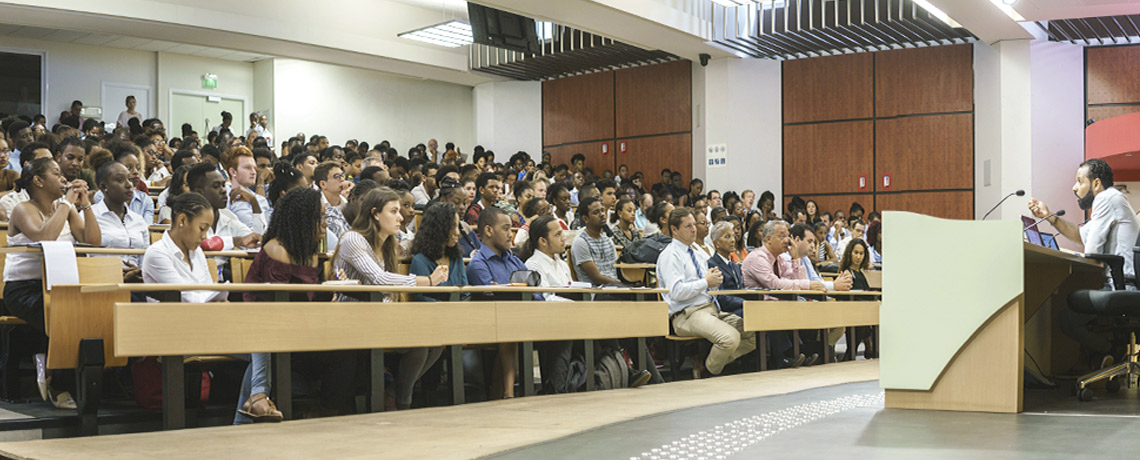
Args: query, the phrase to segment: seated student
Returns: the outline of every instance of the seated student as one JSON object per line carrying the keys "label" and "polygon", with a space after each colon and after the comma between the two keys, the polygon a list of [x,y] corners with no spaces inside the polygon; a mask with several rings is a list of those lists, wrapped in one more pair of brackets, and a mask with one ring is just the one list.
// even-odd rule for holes
{"label": "seated student", "polygon": [[[794,265],[798,264],[802,265],[806,279],[823,283],[826,290],[831,291],[847,291],[851,290],[853,280],[850,273],[843,272],[832,281],[827,281],[822,278],[815,269],[815,264],[818,260],[817,256],[816,233],[812,232],[808,225],[798,224],[792,226],[789,231],[792,243],[788,251],[780,255],[780,258],[789,261]],[[845,330],[841,327],[831,329],[829,336],[829,346],[834,347]],[[805,365],[813,365],[819,356],[813,355]],[[803,331],[802,336],[814,336],[817,331]]]}
{"label": "seated student", "polygon": [[[850,274],[852,282],[851,289],[865,291],[871,289],[862,270],[870,270],[870,261],[868,247],[864,240],[856,238],[850,241],[839,265],[841,273]],[[864,356],[869,359],[877,356],[877,346],[874,342],[874,338],[870,327],[860,327],[856,329],[856,345],[861,342],[866,346]]]}
{"label": "seated student", "polygon": [[[712,229],[711,234],[716,252],[708,260],[708,268],[717,268],[723,276],[723,280],[719,290],[733,290],[744,289],[743,275],[739,264],[731,261],[731,254],[735,247],[735,235],[732,224],[725,222],[718,222]],[[743,317],[743,299],[737,296],[717,295],[716,297],[720,310]]]}
{"label": "seated student", "polygon": [[528,182],[523,180],[517,182],[512,188],[514,199],[515,212],[511,216],[513,225],[517,228],[526,223],[526,219],[522,211],[526,204],[534,198],[534,191],[533,186]]}
{"label": "seated student", "polygon": [[615,246],[628,247],[634,242],[642,238],[640,233],[636,226],[636,219],[637,207],[635,202],[629,199],[621,199],[616,206],[616,211],[612,217],[613,223],[613,242]]}
{"label": "seated student", "polygon": [[846,246],[855,239],[863,239],[866,228],[866,224],[854,217],[851,218],[849,218],[848,225],[850,229],[850,233],[848,237],[839,241],[835,248],[837,254],[846,254]]}
{"label": "seated student", "polygon": [[328,206],[342,210],[345,204],[343,193],[346,189],[349,183],[345,181],[345,174],[340,164],[336,162],[327,161],[318,165],[314,170],[312,177],[314,185],[321,191],[324,203]]}
{"label": "seated student", "polygon": [[[207,239],[214,221],[214,206],[200,194],[193,192],[188,192],[170,198],[167,203],[171,210],[171,228],[165,231],[162,238],[150,246],[144,255],[142,263],[142,275],[145,283],[192,284],[212,284],[214,280],[210,272],[200,244]],[[209,291],[184,291],[181,296],[182,302],[199,303],[224,300],[226,296],[223,292]]]}
{"label": "seated student", "polygon": [[[3,221],[8,221],[15,207],[19,204],[29,200],[27,189],[23,189],[16,187],[13,192],[0,197],[0,213]],[[33,142],[26,145],[24,149],[24,153],[19,158],[21,164],[16,166],[15,172],[19,172],[33,160],[43,158],[53,158],[50,148],[45,144],[37,142]]]}
{"label": "seated student", "polygon": [[708,374],[719,375],[726,364],[752,351],[756,347],[755,334],[743,332],[743,318],[719,309],[709,290],[718,287],[723,281],[723,275],[718,268],[708,268],[708,258],[700,251],[694,250],[691,246],[696,240],[697,229],[691,208],[680,207],[671,212],[668,222],[673,240],[661,253],[657,262],[658,283],[660,288],[667,289],[669,293],[663,295],[669,307],[670,320],[677,335],[703,337],[713,343],[713,348],[703,362],[697,360],[698,371],[703,376]]}
{"label": "seated student", "polygon": [[16,181],[19,179],[20,173],[13,169],[9,169],[8,166],[12,159],[10,155],[12,151],[7,141],[0,135],[0,195],[8,194],[14,190]]}
{"label": "seated student", "polygon": [[163,224],[170,224],[171,220],[171,210],[166,201],[173,197],[190,191],[187,183],[186,178],[191,166],[185,165],[176,169],[168,186],[162,193],[168,195],[161,201],[158,213],[158,223]]}
{"label": "seated student", "polygon": [[325,207],[325,217],[327,225],[325,236],[327,249],[335,249],[341,235],[350,230],[351,226],[349,222],[356,217],[360,203],[360,199],[373,189],[380,187],[381,185],[369,179],[365,179],[357,183],[350,192],[343,210],[329,206]]}
{"label": "seated student", "polygon": [[570,223],[574,221],[574,213],[571,207],[570,194],[569,190],[565,184],[561,182],[556,182],[549,187],[546,195],[546,199],[553,207],[553,215],[558,219],[564,230],[571,230]]}
{"label": "seated student", "polygon": [[523,207],[522,211],[524,218],[521,225],[516,233],[512,246],[516,248],[522,248],[526,246],[529,240],[529,229],[531,224],[537,219],[544,216],[551,216],[551,205],[545,199],[530,199]]}
{"label": "seated student", "polygon": [[585,222],[584,228],[573,241],[571,248],[571,257],[578,280],[591,283],[597,286],[622,284],[618,279],[617,271],[614,265],[617,261],[617,254],[612,240],[604,234],[602,229],[605,225],[605,213],[601,201],[595,197],[587,197],[582,199],[579,208]]}
{"label": "seated student", "polygon": [[396,237],[401,221],[399,194],[385,187],[379,187],[368,192],[361,200],[359,210],[354,217],[351,230],[342,235],[334,254],[333,265],[339,276],[358,281],[365,285],[412,286],[435,286],[449,279],[448,266],[437,266],[429,276],[404,275],[389,271],[388,267],[395,269],[398,265]]}
{"label": "seated student", "polygon": [[749,254],[749,252],[746,247],[746,236],[744,232],[744,227],[743,220],[737,216],[733,215],[729,215],[723,220],[732,224],[735,241],[735,248],[730,254],[730,261],[737,263],[742,263]]}
{"label": "seated student", "polygon": [[267,189],[266,197],[270,205],[265,217],[267,221],[271,220],[272,209],[278,199],[286,193],[294,188],[301,187],[309,187],[309,183],[300,170],[291,166],[288,161],[283,160],[277,162],[273,167],[273,179]]}
{"label": "seated student", "polygon": [[703,210],[693,208],[694,216],[697,225],[698,235],[696,242],[693,245],[694,249],[702,250],[708,257],[714,254],[715,250],[713,246],[707,242],[710,235],[710,228],[708,219]]}
{"label": "seated student", "polygon": [[[117,161],[107,161],[96,169],[96,181],[104,198],[92,207],[100,227],[103,245],[110,248],[147,249],[150,245],[149,223],[139,214],[127,206],[135,190],[126,167]],[[127,282],[142,282],[141,268],[142,256],[121,255],[123,262],[123,279]]]}
{"label": "seated student", "polygon": [[[198,154],[192,150],[180,150],[175,153],[170,161],[170,170],[177,172],[183,166],[192,166],[200,162]],[[156,201],[156,207],[161,215],[161,211],[165,206],[165,202],[170,194],[171,188],[168,181],[168,186],[159,195]],[[173,177],[177,175],[172,173],[170,180],[173,181]],[[160,215],[160,220],[163,218]]]}
{"label": "seated student", "polygon": [[[155,211],[154,202],[147,192],[133,188],[128,203],[129,209],[142,217],[143,221],[149,225],[154,222]],[[119,163],[127,169],[132,188],[136,185],[139,172],[139,161],[136,151],[132,148],[119,151],[113,161]],[[105,163],[96,159],[96,153],[94,149],[88,159],[91,166],[96,170]],[[100,187],[93,197],[93,203],[99,204],[104,198],[103,193]],[[94,183],[99,184],[97,176]]]}
{"label": "seated student", "polygon": [[816,250],[816,260],[819,262],[836,262],[838,258],[833,249],[831,244],[826,237],[829,228],[826,223],[821,221],[814,224],[813,229],[815,239],[818,243]]}
{"label": "seated student", "polygon": [[410,188],[404,181],[400,180],[390,179],[385,185],[400,195],[400,212],[403,219],[400,226],[400,230],[398,234],[398,239],[401,257],[407,256],[411,254],[409,251],[414,239],[416,233],[414,199],[410,192]]}
{"label": "seated student", "polygon": [[[55,161],[49,158],[41,158],[32,161],[23,168],[17,188],[28,192],[29,200],[17,205],[12,212],[8,230],[8,241],[10,245],[28,244],[40,241],[65,241],[99,245],[103,239],[90,203],[86,183],[80,180],[66,181]],[[4,272],[4,304],[8,312],[24,320],[33,328],[42,334],[46,331],[45,321],[43,287],[43,257],[41,253],[8,253],[6,257]],[[49,386],[51,379],[46,370],[46,355],[40,353],[35,356],[38,384],[42,397],[58,408],[75,409],[76,405],[69,392],[52,390]],[[62,376],[57,382],[61,388],[69,387],[74,380]],[[46,346],[46,337],[40,335],[42,341]]]}
{"label": "seated student", "polygon": [[[866,230],[866,242],[868,245],[870,264],[875,265],[882,265],[881,247],[882,240],[881,227],[882,223],[880,218],[871,221]],[[872,216],[877,213],[871,213]]]}
{"label": "seated student", "polygon": [[265,232],[268,224],[267,214],[271,214],[269,201],[264,197],[251,191],[258,181],[258,168],[252,151],[244,146],[238,146],[229,151],[227,161],[228,173],[231,181],[227,195],[228,201],[227,209],[233,213],[241,223],[250,228],[253,232],[261,234]]}
{"label": "seated student", "polygon": [[225,190],[225,180],[212,164],[205,162],[193,166],[187,174],[187,182],[192,192],[202,195],[214,206],[213,221],[208,237],[219,236],[223,244],[221,250],[227,250],[238,248],[255,248],[259,246],[261,239],[261,235],[254,232],[240,221],[233,213],[227,209],[228,197]]}
{"label": "seated student", "polygon": [[[277,211],[264,236],[266,243],[250,265],[244,283],[302,284],[320,284],[324,279],[318,254],[318,242],[325,229],[320,192],[306,188],[295,188],[279,199]],[[324,362],[321,388],[320,405],[322,414],[344,411],[352,396],[352,382],[355,366],[354,352],[329,351],[312,353],[294,354],[295,359]],[[236,423],[279,421],[283,417],[269,397],[269,354],[254,353],[243,380]],[[291,294],[290,301],[329,301],[333,296],[306,292]],[[245,292],[242,299],[247,302],[272,301],[272,293]]]}
{"label": "seated student", "polygon": [[[526,269],[525,264],[510,251],[511,224],[509,216],[499,208],[489,207],[482,211],[478,220],[479,238],[484,246],[473,256],[467,267],[467,275],[470,284],[476,286],[499,285],[507,285],[512,272]],[[517,371],[517,343],[504,343],[498,345],[498,355],[495,359],[492,384],[488,394],[491,399],[514,398],[514,387]]]}
{"label": "seated student", "polygon": [[464,221],[469,225],[475,225],[483,209],[494,207],[499,200],[502,188],[502,185],[497,174],[486,172],[479,175],[476,181],[476,188],[478,192],[479,199],[472,202],[466,210],[464,217]]}
{"label": "seated student", "polygon": [[[565,252],[562,226],[552,216],[542,216],[532,221],[534,230],[530,232],[524,255],[528,255],[526,262],[526,267],[539,273],[541,277],[542,286],[561,287],[569,286],[572,279],[569,266],[562,257]],[[544,393],[549,394],[566,393],[571,391],[569,376],[570,363],[572,358],[573,341],[553,341],[536,343],[540,359],[539,363],[543,382]],[[558,301],[567,302],[571,300],[552,293],[543,293],[542,298],[546,301]]]}

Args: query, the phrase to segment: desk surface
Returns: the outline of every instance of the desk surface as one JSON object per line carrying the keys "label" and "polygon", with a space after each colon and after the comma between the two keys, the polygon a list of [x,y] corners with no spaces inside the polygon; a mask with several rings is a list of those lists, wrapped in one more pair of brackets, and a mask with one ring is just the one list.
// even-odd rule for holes
{"label": "desk surface", "polygon": [[[75,247],[75,254],[86,255],[117,255],[121,256],[126,255],[144,255],[146,250],[142,249],[111,248],[103,247],[96,247],[79,246]],[[239,250],[230,250],[228,251],[203,251],[207,257],[234,257],[253,258],[258,252],[243,251]],[[0,247],[0,254],[17,253],[25,253],[42,252],[42,248],[30,246],[8,246],[4,247]]]}
{"label": "desk surface", "polygon": [[460,287],[448,286],[422,287],[363,285],[311,284],[257,284],[235,283],[209,284],[155,284],[122,283],[118,284],[107,284],[85,285],[81,288],[81,293],[122,292],[147,291],[155,292],[162,291],[193,291],[197,290],[220,291],[301,292],[369,292],[414,293],[422,294],[431,293],[542,293],[548,292],[571,294],[661,294],[669,291],[661,289],[631,288],[572,288],[497,286],[466,286]]}
{"label": "desk surface", "polygon": [[772,290],[750,289],[744,289],[740,290],[712,290],[709,294],[718,295],[750,296],[769,295],[816,295],[839,296],[881,297],[883,292],[877,291],[828,291],[806,290]]}
{"label": "desk surface", "polygon": [[1025,242],[1023,244],[1025,261],[1033,263],[1070,263],[1092,267],[1102,268],[1102,265],[1097,261],[1084,257],[1080,254],[1067,251],[1061,251]]}

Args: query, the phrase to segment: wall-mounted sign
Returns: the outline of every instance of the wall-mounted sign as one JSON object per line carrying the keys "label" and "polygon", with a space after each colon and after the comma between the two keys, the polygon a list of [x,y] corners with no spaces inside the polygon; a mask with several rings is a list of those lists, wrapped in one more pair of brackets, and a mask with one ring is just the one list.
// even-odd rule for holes
{"label": "wall-mounted sign", "polygon": [[726,144],[716,144],[712,145],[708,145],[706,149],[706,168],[723,168],[727,166],[727,161],[728,153]]}

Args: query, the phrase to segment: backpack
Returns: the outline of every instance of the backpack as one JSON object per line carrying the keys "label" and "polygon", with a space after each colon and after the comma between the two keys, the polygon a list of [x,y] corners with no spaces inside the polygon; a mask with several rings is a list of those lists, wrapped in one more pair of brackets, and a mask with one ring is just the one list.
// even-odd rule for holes
{"label": "backpack", "polygon": [[621,261],[625,263],[656,263],[659,255],[671,242],[673,238],[657,233],[636,241],[632,243],[622,250]]}
{"label": "backpack", "polygon": [[605,390],[619,388],[625,388],[629,386],[629,376],[630,370],[624,358],[618,350],[607,349],[599,354],[595,368],[595,388],[599,390]]}

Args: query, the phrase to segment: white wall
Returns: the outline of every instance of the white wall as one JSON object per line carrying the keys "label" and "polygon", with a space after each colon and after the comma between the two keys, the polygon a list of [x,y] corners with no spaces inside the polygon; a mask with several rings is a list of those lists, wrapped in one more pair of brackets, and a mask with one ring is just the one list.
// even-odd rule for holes
{"label": "white wall", "polygon": [[[693,176],[705,179],[705,189],[730,190],[741,191],[752,188],[758,194],[768,189],[777,195],[777,203],[782,202],[782,74],[780,61],[751,59],[720,58],[711,60],[706,68],[694,63],[693,81],[694,115],[693,156]],[[728,149],[728,168],[706,168],[705,147],[711,144],[726,144]]]}
{"label": "white wall", "polygon": [[[234,134],[243,134],[248,125],[248,112],[257,105],[254,96],[254,65],[250,63],[213,59],[172,53],[158,52],[158,90],[157,94],[159,114],[162,119],[170,119],[170,100],[171,90],[185,91],[223,96],[246,100],[245,114],[234,114],[233,124],[239,128]],[[218,75],[217,89],[202,89],[202,76],[208,73]],[[211,125],[221,124],[220,113],[210,116]],[[168,127],[168,132],[179,134],[178,127]]]}
{"label": "white wall", "polygon": [[[278,132],[274,128],[276,120],[274,108],[275,99],[274,96],[274,73],[275,65],[272,59],[265,59],[254,64],[254,100],[256,101],[251,110],[268,115],[268,126],[270,133],[274,133]],[[280,139],[275,134],[273,139],[276,146],[271,146],[279,153],[281,142],[289,138]]]}
{"label": "white wall", "polygon": [[496,158],[504,162],[517,151],[526,151],[537,161],[541,159],[542,143],[542,82],[521,81],[519,82],[494,82],[479,84],[474,89],[476,143],[496,152]]}
{"label": "white wall", "polygon": [[[1072,190],[1076,168],[1084,158],[1084,54],[1081,46],[1037,40],[1031,44],[1032,149],[1032,196],[1048,204],[1051,210],[1066,209],[1071,221],[1083,221]],[[1135,204],[1140,201],[1140,183],[1128,188],[1134,192],[1128,195]],[[1060,246],[1079,251],[1081,245],[1060,237]],[[1023,207],[1017,211],[1028,215],[1028,211]]]}
{"label": "white wall", "polygon": [[[980,218],[1006,194],[1022,189],[1032,196],[1031,139],[1030,55],[1029,40],[1001,41],[992,45],[979,42],[974,44],[975,111],[975,218]],[[1018,219],[1025,207],[1026,198],[1013,197],[991,215],[990,219]],[[989,163],[989,176],[985,173]]]}
{"label": "white wall", "polygon": [[375,145],[386,138],[403,156],[410,147],[434,137],[442,145],[447,142],[454,142],[467,154],[475,144],[473,88],[466,86],[398,76],[374,71],[288,59],[274,59],[274,135],[282,140],[303,131],[308,137],[318,133],[329,137],[331,144],[342,144],[351,137]]}
{"label": "white wall", "polygon": [[[101,106],[102,81],[156,87],[156,57],[154,52],[121,49],[3,36],[0,40],[0,49],[27,51],[44,51],[47,57],[47,105],[42,112],[47,118],[49,127],[57,122],[60,112],[68,110],[72,101],[78,99],[90,106]],[[105,119],[113,121],[125,107],[117,105],[113,107],[103,107]],[[155,113],[155,107],[140,109],[149,115]]]}

